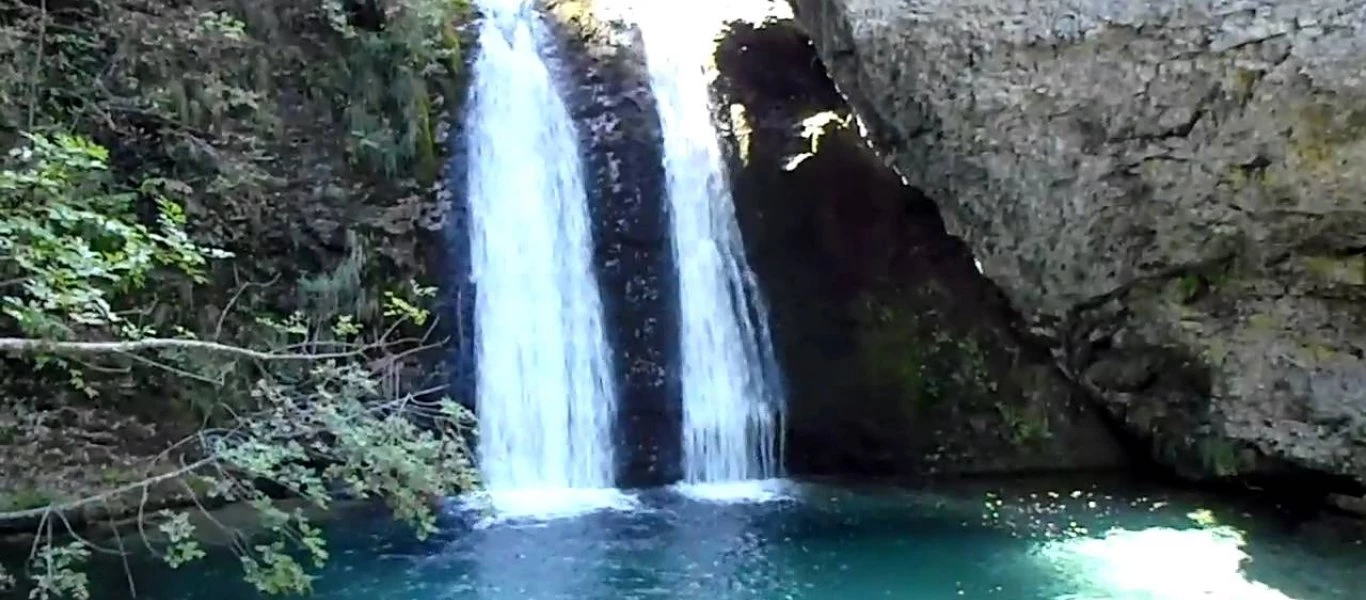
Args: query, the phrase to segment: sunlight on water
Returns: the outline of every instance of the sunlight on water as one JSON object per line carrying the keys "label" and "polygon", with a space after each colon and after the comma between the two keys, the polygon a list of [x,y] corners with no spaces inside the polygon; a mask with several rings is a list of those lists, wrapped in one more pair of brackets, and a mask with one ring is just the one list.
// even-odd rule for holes
{"label": "sunlight on water", "polygon": [[1193,600],[1197,599],[1238,600],[1298,600],[1264,584],[1248,580],[1241,567],[1250,556],[1243,550],[1244,540],[1242,534],[1228,527],[1183,530],[1164,527],[1154,527],[1141,530],[1114,529],[1098,538],[1084,538],[1046,542],[1038,548],[1037,555],[1063,575],[1071,592],[1058,596],[1058,600]]}

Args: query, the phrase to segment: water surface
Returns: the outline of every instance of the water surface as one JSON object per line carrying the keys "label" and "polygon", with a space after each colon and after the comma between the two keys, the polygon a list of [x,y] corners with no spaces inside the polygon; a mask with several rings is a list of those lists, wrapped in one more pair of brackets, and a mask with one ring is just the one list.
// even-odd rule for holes
{"label": "water surface", "polygon": [[[1366,597],[1366,583],[1356,571],[1366,557],[1362,547],[1334,531],[1315,539],[1271,517],[1214,504],[1197,497],[1065,487],[1013,492],[959,491],[937,493],[785,484],[762,491],[734,486],[697,490],[664,489],[634,494],[634,502],[619,509],[539,521],[500,519],[470,505],[453,502],[436,537],[419,543],[400,527],[366,511],[349,514],[332,525],[333,558],[317,584],[317,597],[338,600],[595,600],[622,599],[721,600],[814,600],[996,598],[1012,600],[1357,599]],[[143,576],[142,598],[238,600],[252,597],[229,555],[185,571]],[[123,580],[111,576],[101,588],[114,593]]]}

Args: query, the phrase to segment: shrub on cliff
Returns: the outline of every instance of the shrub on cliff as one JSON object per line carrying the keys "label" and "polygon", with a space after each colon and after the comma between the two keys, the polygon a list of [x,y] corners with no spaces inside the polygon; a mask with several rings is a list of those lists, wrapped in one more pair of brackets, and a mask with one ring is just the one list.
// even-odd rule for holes
{"label": "shrub on cliff", "polygon": [[[245,500],[255,506],[270,535],[263,541],[229,529],[248,579],[264,592],[306,592],[311,579],[289,551],[304,549],[318,567],[328,557],[320,534],[299,511],[285,512],[273,504],[274,489],[325,509],[340,490],[350,497],[383,497],[398,517],[414,524],[423,535],[434,526],[430,499],[473,486],[468,453],[460,434],[469,418],[455,403],[428,400],[428,392],[405,393],[384,389],[383,380],[403,357],[429,345],[427,338],[392,339],[404,324],[427,325],[431,315],[400,295],[389,296],[385,313],[392,321],[378,338],[370,338],[349,314],[298,316],[284,321],[260,320],[289,342],[275,348],[251,349],[198,338],[182,328],[166,336],[129,318],[144,285],[153,278],[201,281],[207,261],[229,259],[230,254],[189,241],[179,204],[160,194],[158,182],[146,182],[136,190],[121,190],[104,179],[106,150],[80,137],[28,135],[28,143],[9,153],[13,166],[0,171],[0,307],[8,330],[17,329],[23,336],[0,337],[0,350],[23,361],[54,362],[89,396],[99,391],[83,378],[86,370],[141,364],[211,385],[204,393],[232,400],[231,416],[216,419],[166,450],[141,479],[81,497],[0,513],[0,524],[30,523],[37,531],[29,572],[34,597],[85,596],[88,592],[79,564],[98,543],[77,536],[75,542],[60,543],[65,534],[78,535],[71,515],[87,515],[92,507],[110,516],[123,512],[113,505],[139,495],[139,521],[151,490],[177,484],[183,490],[181,501],[206,510],[206,504]],[[203,556],[187,515],[164,512],[156,520],[165,540],[158,550],[173,567]],[[154,225],[141,224],[133,209],[142,194],[150,195],[157,209]],[[414,415],[455,435],[445,435],[418,426]],[[123,554],[122,544],[103,550]],[[414,289],[415,297],[431,291]]]}
{"label": "shrub on cliff", "polygon": [[[281,509],[282,496],[324,509],[339,496],[381,499],[421,533],[433,526],[430,499],[474,485],[464,440],[470,416],[430,387],[408,381],[415,358],[438,345],[436,320],[428,311],[434,290],[416,284],[423,271],[413,243],[418,199],[437,173],[439,151],[432,128],[444,98],[458,98],[463,64],[460,27],[469,8],[463,0],[286,1],[35,0],[0,7],[0,148],[8,151],[0,161],[0,392],[0,477],[22,476],[0,496],[0,531],[32,530],[36,538],[27,563],[0,575],[0,583],[28,587],[35,598],[83,597],[90,592],[81,567],[92,551],[126,555],[124,535],[107,542],[83,538],[83,526],[136,514],[137,534],[174,567],[203,556],[192,519],[161,507],[207,511],[229,501],[255,506],[263,529],[252,534],[223,527],[249,581],[268,593],[300,592],[309,588],[309,569],[327,557],[318,529],[300,512]],[[75,464],[93,436],[129,436],[126,426],[88,433],[68,422],[122,418],[127,414],[151,415],[155,450],[115,464]],[[54,450],[64,464],[37,460]]]}

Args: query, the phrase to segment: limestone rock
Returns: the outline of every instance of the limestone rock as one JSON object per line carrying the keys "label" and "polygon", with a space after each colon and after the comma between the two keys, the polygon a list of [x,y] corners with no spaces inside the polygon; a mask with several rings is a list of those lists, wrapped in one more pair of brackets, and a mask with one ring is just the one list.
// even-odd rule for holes
{"label": "limestone rock", "polygon": [[797,12],[837,84],[855,106],[875,141],[908,181],[936,200],[951,232],[965,239],[984,269],[1039,334],[1049,337],[1056,359],[1073,378],[1089,387],[1122,422],[1152,443],[1155,457],[1191,476],[1265,476],[1313,472],[1360,484],[1366,482],[1366,315],[1366,4],[1363,0],[1167,0],[1140,2],[1085,0],[793,0]]}
{"label": "limestone rock", "polygon": [[752,263],[768,297],[777,349],[789,387],[789,468],[799,474],[903,477],[924,475],[1009,473],[1124,467],[1126,458],[1096,410],[1057,369],[1047,352],[1021,335],[1009,306],[994,285],[977,271],[965,244],[947,234],[932,202],[902,182],[859,138],[845,103],[821,68],[805,35],[789,21],[755,26],[737,22],[719,46],[717,57],[723,113],[729,115],[736,160],[732,169],[737,213]]}

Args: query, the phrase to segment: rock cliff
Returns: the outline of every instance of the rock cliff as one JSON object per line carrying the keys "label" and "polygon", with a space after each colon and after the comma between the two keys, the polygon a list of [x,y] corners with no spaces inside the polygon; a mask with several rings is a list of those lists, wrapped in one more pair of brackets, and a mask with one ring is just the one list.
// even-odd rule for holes
{"label": "rock cliff", "polygon": [[794,0],[793,5],[835,81],[854,105],[874,142],[908,181],[936,200],[950,231],[966,240],[984,270],[1050,345],[1057,363],[1150,447],[1156,458],[1191,477],[1322,475],[1330,487],[1352,488],[1366,482],[1366,325],[1366,14],[1363,0],[1171,0],[1139,3],[1091,0]]}
{"label": "rock cliff", "polygon": [[718,90],[729,115],[736,157],[732,170],[736,207],[750,257],[769,300],[778,354],[789,385],[789,471],[798,474],[902,477],[1121,468],[1129,465],[1111,430],[1055,365],[1046,351],[1026,337],[999,290],[978,272],[963,242],[947,234],[934,204],[884,165],[859,137],[848,107],[822,69],[808,40],[792,22],[779,20],[757,25],[735,22],[717,48]]}

